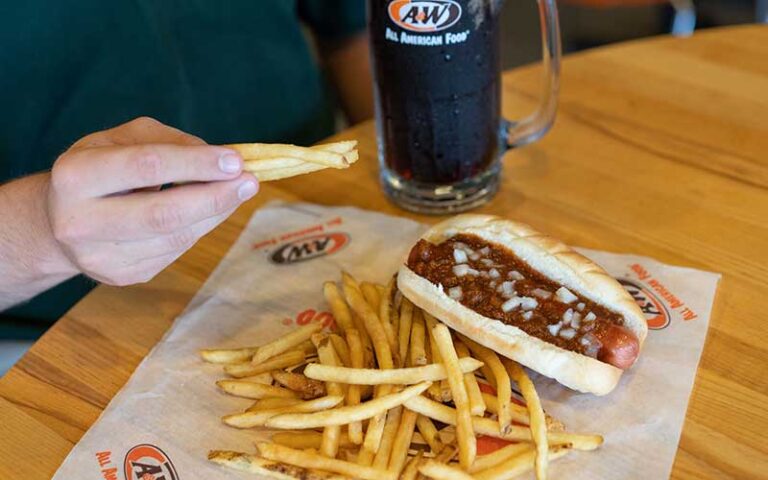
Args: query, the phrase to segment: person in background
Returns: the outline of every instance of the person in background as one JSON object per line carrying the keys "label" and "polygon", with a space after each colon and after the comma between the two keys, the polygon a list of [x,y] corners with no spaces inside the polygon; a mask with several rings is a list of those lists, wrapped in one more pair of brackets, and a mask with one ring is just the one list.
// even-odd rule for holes
{"label": "person in background", "polygon": [[333,133],[337,103],[352,124],[372,116],[372,98],[363,0],[292,0],[166,1],[136,0],[52,2],[9,2],[0,9],[0,104],[4,105],[0,125],[0,213],[0,339],[34,339],[99,282],[123,286],[151,279],[259,190],[255,177],[242,171],[242,159],[232,151],[215,145],[252,141],[310,144]]}

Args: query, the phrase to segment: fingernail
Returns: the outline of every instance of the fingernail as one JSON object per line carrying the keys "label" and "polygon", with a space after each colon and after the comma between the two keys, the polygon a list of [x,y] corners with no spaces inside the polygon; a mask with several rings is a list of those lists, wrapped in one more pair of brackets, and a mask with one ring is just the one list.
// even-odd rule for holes
{"label": "fingernail", "polygon": [[244,182],[239,186],[237,191],[238,197],[241,201],[248,200],[256,194],[258,190],[257,184],[253,180],[249,180]]}
{"label": "fingernail", "polygon": [[220,170],[225,173],[232,174],[240,172],[241,168],[241,163],[240,158],[236,155],[232,153],[225,153],[219,157],[219,161],[218,162]]}

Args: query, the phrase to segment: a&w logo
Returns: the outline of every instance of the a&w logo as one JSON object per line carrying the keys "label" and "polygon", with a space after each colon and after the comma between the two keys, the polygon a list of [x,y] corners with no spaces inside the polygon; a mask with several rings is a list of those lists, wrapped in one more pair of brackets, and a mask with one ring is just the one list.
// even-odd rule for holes
{"label": "a&w logo", "polygon": [[298,239],[282,245],[273,252],[270,257],[271,261],[277,264],[289,264],[312,259],[320,256],[332,254],[339,250],[349,242],[349,237],[346,233],[332,232],[331,233],[315,235]]}
{"label": "a&w logo", "polygon": [[155,446],[150,444],[141,444],[132,448],[126,455],[124,462],[124,472],[126,480],[178,480],[178,476],[174,466],[169,458],[162,450]]}
{"label": "a&w logo", "polygon": [[394,0],[388,5],[388,10],[391,20],[404,29],[416,32],[435,32],[446,29],[457,23],[461,16],[462,12],[461,6],[454,0]]}
{"label": "a&w logo", "polygon": [[668,326],[670,322],[670,314],[663,302],[651,291],[647,289],[641,284],[628,279],[620,278],[617,279],[633,298],[639,306],[644,314],[649,328],[656,330],[662,329]]}

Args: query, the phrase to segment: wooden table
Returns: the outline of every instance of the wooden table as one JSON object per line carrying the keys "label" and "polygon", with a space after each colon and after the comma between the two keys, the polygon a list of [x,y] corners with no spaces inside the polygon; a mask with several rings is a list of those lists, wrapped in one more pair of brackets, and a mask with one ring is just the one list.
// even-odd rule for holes
{"label": "wooden table", "polygon": [[[655,38],[591,51],[566,58],[563,70],[561,105],[555,129],[541,142],[507,154],[502,190],[495,199],[479,211],[497,213],[527,222],[574,245],[647,255],[669,263],[723,273],[706,345],[693,392],[673,474],[678,479],[768,478],[768,444],[764,440],[768,424],[768,153],[768,26],[750,26],[701,32],[689,39]],[[361,161],[350,171],[324,173],[263,186],[262,193],[151,283],[123,289],[99,287],[58,322],[0,382],[0,478],[48,479],[210,274],[256,208],[274,198],[334,205],[353,205],[397,215],[412,216],[388,203],[378,186],[373,124],[365,123],[338,136],[360,139]],[[533,108],[539,89],[539,70],[524,67],[507,73],[504,80],[504,112],[519,116]],[[414,217],[431,223],[436,217]]]}

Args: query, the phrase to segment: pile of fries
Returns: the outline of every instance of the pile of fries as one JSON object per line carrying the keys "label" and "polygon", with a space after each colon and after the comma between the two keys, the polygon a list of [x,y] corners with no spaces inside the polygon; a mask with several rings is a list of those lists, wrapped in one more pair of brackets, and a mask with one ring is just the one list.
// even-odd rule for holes
{"label": "pile of fries", "polygon": [[244,160],[244,168],[255,175],[261,182],[278,180],[294,176],[313,172],[328,168],[344,169],[358,161],[357,141],[351,140],[318,145],[311,147],[303,147],[285,144],[263,144],[259,143],[241,144],[231,144],[225,146],[239,152]]}
{"label": "pile of fries", "polygon": [[[234,378],[217,381],[218,388],[229,394],[256,401],[244,411],[224,416],[223,423],[236,428],[261,428],[272,432],[271,441],[257,443],[257,454],[215,450],[209,453],[209,460],[229,467],[278,479],[333,479],[354,478],[376,480],[428,478],[441,479],[508,479],[534,469],[538,480],[546,478],[547,463],[574,450],[594,450],[603,443],[602,436],[566,433],[561,423],[545,415],[532,381],[518,364],[453,331],[403,297],[391,282],[386,287],[356,280],[345,272],[340,286],[333,282],[324,283],[324,293],[335,319],[335,328],[323,333],[321,323],[310,323],[262,346],[227,350],[213,349],[200,352],[205,361],[224,365],[224,372]],[[477,456],[477,436],[487,436],[509,441],[508,445],[489,454]],[[512,395],[512,380],[519,388],[524,403]]]}

